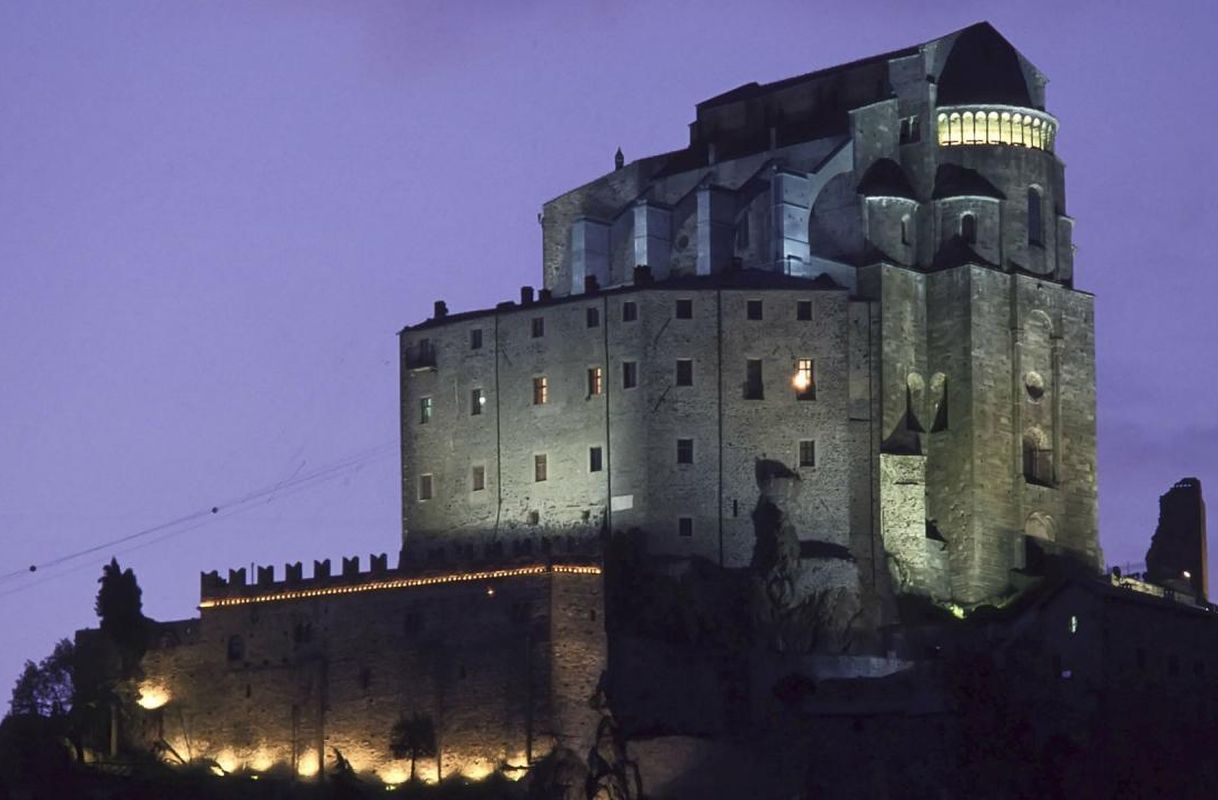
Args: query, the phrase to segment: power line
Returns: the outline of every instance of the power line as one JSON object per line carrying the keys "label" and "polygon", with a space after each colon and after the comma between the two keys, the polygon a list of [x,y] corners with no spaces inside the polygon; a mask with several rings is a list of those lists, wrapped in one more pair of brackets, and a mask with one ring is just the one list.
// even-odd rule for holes
{"label": "power line", "polygon": [[[255,507],[255,501],[264,499],[268,503],[358,471],[370,462],[390,454],[396,443],[391,441],[361,451],[303,473],[298,469],[290,477],[232,499],[135,532],[8,573],[0,574],[0,583],[61,565],[122,544],[161,534],[153,539],[122,551],[128,552],[168,539],[199,527],[223,511],[225,517],[245,512]],[[0,597],[38,585],[46,580],[76,572],[75,568],[56,573],[43,579],[0,593]]]}

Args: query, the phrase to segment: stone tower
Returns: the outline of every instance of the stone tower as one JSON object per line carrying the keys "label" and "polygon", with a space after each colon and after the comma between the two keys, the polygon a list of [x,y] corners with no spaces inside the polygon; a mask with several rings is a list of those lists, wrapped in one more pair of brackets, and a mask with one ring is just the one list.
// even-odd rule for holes
{"label": "stone tower", "polygon": [[761,517],[777,519],[798,538],[800,559],[817,578],[809,592],[854,592],[865,607],[902,592],[968,605],[995,601],[1012,591],[1030,550],[1062,552],[1097,566],[1093,297],[1073,288],[1072,219],[1067,215],[1057,120],[1045,111],[1044,76],[988,24],[981,23],[927,43],[766,85],[749,83],[698,104],[687,148],[627,163],[544,204],[542,290],[490,309],[449,315],[442,303],[433,318],[402,330],[403,531],[408,560],[481,559],[592,546],[606,530],[640,529],[651,552],[669,557],[703,557],[730,569],[754,564]]}

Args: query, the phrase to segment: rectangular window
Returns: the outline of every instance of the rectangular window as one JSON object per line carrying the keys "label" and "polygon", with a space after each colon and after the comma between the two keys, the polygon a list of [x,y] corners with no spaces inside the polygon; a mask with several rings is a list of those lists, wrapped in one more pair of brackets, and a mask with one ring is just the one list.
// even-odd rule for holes
{"label": "rectangular window", "polygon": [[814,363],[812,359],[797,359],[795,366],[795,374],[793,380],[793,385],[796,391],[797,400],[816,400],[816,389],[814,373]]}
{"label": "rectangular window", "polygon": [[637,363],[632,361],[624,361],[622,364],[622,384],[624,389],[636,388],[637,384]]}
{"label": "rectangular window", "polygon": [[533,377],[533,405],[542,405],[548,403],[548,382],[545,376]]}
{"label": "rectangular window", "polygon": [[471,470],[471,490],[475,492],[484,490],[486,485],[485,480],[485,467],[481,465],[474,465]]}
{"label": "rectangular window", "polygon": [[589,328],[594,328],[599,327],[600,319],[599,309],[595,307],[588,307],[586,310],[586,326]]}
{"label": "rectangular window", "polygon": [[472,416],[481,415],[486,401],[482,388],[476,388],[471,390],[470,405],[470,413]]}
{"label": "rectangular window", "polygon": [[601,447],[597,446],[589,448],[589,468],[590,472],[600,472],[603,468],[603,455]]}
{"label": "rectangular window", "polygon": [[540,338],[544,336],[544,325],[545,321],[543,317],[536,317],[531,320],[531,332],[532,338]]}
{"label": "rectangular window", "polygon": [[676,362],[676,386],[693,386],[693,363],[692,359],[678,359]]}
{"label": "rectangular window", "polygon": [[692,464],[694,459],[694,440],[691,438],[679,438],[677,441],[677,464]]}
{"label": "rectangular window", "polygon": [[432,419],[434,408],[433,398],[429,397],[424,397],[420,399],[420,424],[426,424]]}
{"label": "rectangular window", "polygon": [[812,301],[806,300],[802,300],[797,302],[797,313],[796,317],[798,321],[812,321]]}
{"label": "rectangular window", "polygon": [[631,301],[625,301],[622,305],[622,322],[629,322],[637,320],[637,306],[635,302]]}
{"label": "rectangular window", "polygon": [[744,399],[759,400],[764,398],[762,363],[762,359],[748,359],[746,365],[746,380],[744,386]]}
{"label": "rectangular window", "polygon": [[543,482],[548,479],[547,454],[535,454],[534,459],[534,478],[535,482]]}
{"label": "rectangular window", "polygon": [[683,516],[678,518],[678,534],[682,537],[692,537],[693,533],[693,517]]}
{"label": "rectangular window", "polygon": [[433,478],[432,474],[421,474],[418,479],[418,500],[425,501],[432,499],[433,495]]}
{"label": "rectangular window", "polygon": [[746,300],[746,315],[748,320],[763,320],[763,305],[762,300],[758,299]]}
{"label": "rectangular window", "polygon": [[482,328],[475,328],[470,330],[470,349],[476,350],[482,348],[483,339],[482,338]]}
{"label": "rectangular window", "polygon": [[816,462],[815,445],[815,440],[800,440],[798,446],[798,467],[805,468],[815,467]]}
{"label": "rectangular window", "polygon": [[693,307],[691,299],[677,299],[675,306],[675,315],[677,319],[692,319],[693,315]]}
{"label": "rectangular window", "polygon": [[587,368],[587,392],[589,397],[602,395],[603,389],[603,370],[599,366]]}

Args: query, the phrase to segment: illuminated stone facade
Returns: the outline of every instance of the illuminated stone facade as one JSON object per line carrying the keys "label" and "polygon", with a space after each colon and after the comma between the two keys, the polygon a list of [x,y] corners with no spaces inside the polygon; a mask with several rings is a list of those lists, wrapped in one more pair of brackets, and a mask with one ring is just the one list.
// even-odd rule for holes
{"label": "illuminated stone facade", "polygon": [[748,84],[698,105],[688,148],[627,164],[544,205],[543,289],[486,311],[436,315],[401,332],[404,541],[408,558],[441,562],[498,552],[541,552],[609,530],[642,529],[652,553],[704,557],[729,568],[748,565],[753,557],[763,463],[779,462],[798,477],[804,489],[781,509],[810,551],[821,543],[847,548],[863,603],[908,591],[970,605],[1009,593],[1011,572],[1024,564],[1026,540],[1100,564],[1096,519],[1093,297],[1073,288],[1072,220],[1066,214],[1062,163],[1053,152],[1058,122],[1044,111],[1044,76],[986,23],[915,47],[768,85]]}

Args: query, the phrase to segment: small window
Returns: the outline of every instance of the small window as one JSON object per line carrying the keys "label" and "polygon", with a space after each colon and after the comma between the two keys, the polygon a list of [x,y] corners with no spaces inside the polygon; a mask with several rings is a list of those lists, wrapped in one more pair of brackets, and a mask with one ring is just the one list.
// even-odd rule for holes
{"label": "small window", "polygon": [[976,220],[974,215],[970,213],[965,213],[960,218],[959,229],[960,237],[965,243],[974,244],[976,241]]}
{"label": "small window", "polygon": [[763,302],[759,299],[746,300],[746,315],[748,320],[763,320]]}
{"label": "small window", "polygon": [[676,362],[676,373],[675,377],[677,386],[693,386],[693,363],[692,359],[678,359]]}
{"label": "small window", "polygon": [[677,441],[677,464],[692,464],[694,459],[694,440],[691,438],[679,438]]}
{"label": "small window", "polygon": [[485,466],[481,465],[474,465],[471,470],[471,490],[477,492],[485,490],[486,486],[486,473]]}
{"label": "small window", "polygon": [[637,306],[635,302],[631,301],[625,301],[622,305],[622,322],[631,322],[637,320]]}
{"label": "small window", "polygon": [[814,373],[814,363],[812,359],[797,359],[795,366],[795,374],[793,378],[793,385],[795,389],[797,399],[803,401],[816,400],[816,389]]}
{"label": "small window", "polygon": [[427,424],[432,419],[434,408],[433,398],[429,397],[424,397],[420,399],[420,424]]}
{"label": "small window", "polygon": [[905,245],[911,245],[911,233],[910,229],[911,223],[911,217],[908,215],[904,215],[901,220],[901,243]]}
{"label": "small window", "polygon": [[587,368],[587,393],[589,397],[602,395],[603,389],[603,372],[600,366]]}
{"label": "small window", "polygon": [[692,319],[693,315],[693,305],[691,299],[677,299],[675,305],[675,315],[677,319]]}
{"label": "small window", "polygon": [[243,638],[239,635],[231,635],[227,642],[227,660],[232,662],[244,660],[245,650]]}
{"label": "small window", "polygon": [[636,388],[637,384],[637,363],[633,361],[624,361],[622,364],[622,385],[624,389]]}
{"label": "small window", "polygon": [[594,446],[589,449],[589,471],[594,473],[602,471],[603,467],[603,453],[602,448],[598,446]]}
{"label": "small window", "polygon": [[1069,633],[1072,635],[1077,633],[1079,625],[1077,615],[1071,615],[1069,619],[1068,626]]}
{"label": "small window", "polygon": [[470,401],[471,402],[470,411],[471,416],[481,415],[486,401],[482,388],[476,388],[471,390]]}
{"label": "small window", "polygon": [[798,463],[800,468],[808,468],[815,467],[816,461],[815,440],[800,440],[798,446]]}
{"label": "small window", "polygon": [[812,301],[808,300],[802,300],[797,302],[797,312],[796,317],[797,321],[812,321]]}
{"label": "small window", "polygon": [[600,326],[600,318],[599,309],[595,307],[586,307],[586,326],[589,328],[595,328]]}
{"label": "small window", "polygon": [[433,495],[433,475],[429,474],[424,474],[419,476],[418,481],[418,500],[425,501],[432,499]]}
{"label": "small window", "polygon": [[481,328],[475,328],[470,330],[470,349],[475,350],[482,348],[483,340],[483,333]]}
{"label": "small window", "polygon": [[542,405],[548,403],[548,382],[546,376],[538,376],[533,378],[533,405]]}
{"label": "small window", "polygon": [[547,481],[548,475],[547,454],[535,454],[534,459],[534,482],[542,482]]}
{"label": "small window", "polygon": [[534,510],[530,510],[527,514],[526,518],[527,524],[532,525],[538,525],[540,521],[539,511]]}
{"label": "small window", "polygon": [[746,379],[744,387],[744,399],[755,400],[764,399],[762,363],[762,359],[748,359],[746,363]]}
{"label": "small window", "polygon": [[1040,245],[1043,241],[1043,218],[1041,193],[1035,188],[1029,188],[1027,196],[1028,209],[1027,214],[1028,242],[1032,245]]}
{"label": "small window", "polygon": [[543,317],[536,317],[531,320],[531,334],[532,338],[540,338],[544,336],[545,330],[545,321]]}
{"label": "small window", "polygon": [[681,537],[692,537],[693,533],[693,517],[683,516],[678,518],[678,535]]}

